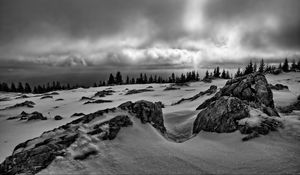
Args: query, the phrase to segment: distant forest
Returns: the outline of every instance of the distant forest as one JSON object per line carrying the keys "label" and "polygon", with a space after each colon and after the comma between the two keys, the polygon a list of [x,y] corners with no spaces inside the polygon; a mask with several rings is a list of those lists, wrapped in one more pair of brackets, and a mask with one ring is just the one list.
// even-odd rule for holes
{"label": "distant forest", "polygon": [[[124,79],[121,72],[117,72],[115,77],[111,72],[107,81],[101,81],[98,83],[94,83],[93,87],[108,86],[114,85],[131,84],[140,84],[163,83],[183,83],[199,81],[211,82],[214,79],[222,78],[223,79],[230,79],[234,77],[238,77],[257,72],[275,74],[279,74],[283,72],[300,71],[300,59],[297,63],[294,59],[290,64],[287,58],[286,58],[283,63],[279,63],[278,66],[270,65],[272,66],[266,65],[263,58],[258,65],[257,63],[253,63],[251,59],[244,69],[239,68],[235,74],[236,75],[230,75],[228,70],[223,69],[222,72],[219,67],[214,68],[213,72],[206,71],[205,76],[201,79],[198,72],[194,71],[188,72],[185,74],[182,73],[180,76],[175,75],[173,72],[169,77],[164,79],[160,76],[154,75],[148,75],[142,72],[139,77],[135,78],[127,76]],[[87,87],[76,85],[72,85],[68,84],[64,85],[57,81],[54,82],[36,86],[32,87],[27,83],[24,84],[20,82],[16,84],[14,83],[9,84],[5,82],[0,82],[0,91],[8,92],[31,93],[36,93],[36,94],[59,90],[66,90],[75,89],[80,87],[87,88]]]}

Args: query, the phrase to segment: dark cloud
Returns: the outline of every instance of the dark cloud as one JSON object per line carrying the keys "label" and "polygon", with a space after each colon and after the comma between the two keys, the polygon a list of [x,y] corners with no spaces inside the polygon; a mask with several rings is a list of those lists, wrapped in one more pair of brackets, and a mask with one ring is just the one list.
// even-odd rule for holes
{"label": "dark cloud", "polygon": [[300,26],[300,0],[294,0],[184,0],[67,0],[0,0],[0,57],[0,61],[11,59],[21,62],[29,62],[54,66],[63,66],[72,67],[76,66],[111,65],[151,65],[198,64],[202,62],[212,63],[220,60],[224,62],[234,62],[251,57],[267,57],[273,59],[275,54],[279,57],[286,56],[286,53],[297,55],[300,50],[300,40],[299,36]]}

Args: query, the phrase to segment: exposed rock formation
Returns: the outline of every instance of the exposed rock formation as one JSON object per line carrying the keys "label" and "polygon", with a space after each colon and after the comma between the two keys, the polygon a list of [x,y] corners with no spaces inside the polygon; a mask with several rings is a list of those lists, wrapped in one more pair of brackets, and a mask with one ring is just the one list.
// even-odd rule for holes
{"label": "exposed rock formation", "polygon": [[177,102],[171,105],[176,105],[181,103],[185,101],[193,101],[204,95],[210,95],[216,92],[217,90],[217,86],[213,85],[207,90],[206,91],[202,91],[194,96],[189,98],[183,98]]}
{"label": "exposed rock formation", "polygon": [[252,134],[243,140],[249,139],[260,134],[266,134],[270,131],[276,130],[282,124],[275,118],[279,115],[274,107],[273,96],[272,92],[268,85],[267,81],[263,74],[256,73],[230,80],[226,84],[215,96],[207,100],[196,109],[202,109],[198,115],[194,123],[193,131],[194,135],[202,130],[205,131],[222,133],[233,132],[239,129],[242,134]]}
{"label": "exposed rock formation", "polygon": [[54,120],[62,120],[64,118],[59,115],[56,115],[54,118]]}
{"label": "exposed rock formation", "polygon": [[24,107],[33,108],[35,104],[34,102],[30,101],[26,101],[24,102],[15,104],[15,105],[2,109],[3,110],[7,109],[11,109],[20,107]]}
{"label": "exposed rock formation", "polygon": [[268,85],[268,83],[264,75],[259,73],[255,73],[246,76],[240,77],[227,81],[227,82],[223,88],[213,97],[207,100],[198,107],[197,110],[206,108],[210,103],[219,99],[220,97],[225,96],[229,96],[236,97],[246,102],[252,107],[256,108],[260,108],[262,111],[270,116],[279,116],[275,108],[273,99],[273,95],[271,90]]}
{"label": "exposed rock formation", "polygon": [[[58,156],[73,156],[74,159],[81,160],[97,153],[97,149],[82,149],[82,146],[84,147],[89,145],[83,145],[87,143],[81,139],[93,138],[95,143],[105,140],[111,140],[117,137],[118,134],[122,127],[127,127],[133,124],[128,115],[117,115],[104,121],[99,123],[105,113],[111,113],[112,116],[118,109],[118,114],[122,111],[129,113],[138,118],[141,119],[142,123],[149,123],[163,133],[166,132],[163,122],[162,112],[159,103],[153,103],[146,101],[139,101],[135,103],[129,102],[121,104],[118,108],[114,108],[102,110],[84,116],[53,130],[45,132],[39,137],[29,140],[18,145],[15,148],[12,155],[6,158],[4,162],[0,166],[0,174],[6,175],[25,174],[35,174],[45,168]],[[67,149],[73,149],[71,155],[66,153]],[[78,147],[80,149],[74,149],[74,148]]]}
{"label": "exposed rock formation", "polygon": [[110,100],[106,100],[98,99],[100,100],[88,101],[83,104],[89,104],[96,103],[94,104],[106,103],[113,102]]}
{"label": "exposed rock formation", "polygon": [[94,98],[92,98],[84,96],[80,99],[81,101],[86,100],[94,100]]}
{"label": "exposed rock formation", "polygon": [[269,87],[274,90],[288,90],[288,86],[280,84],[274,84],[276,85],[269,84]]}
{"label": "exposed rock formation", "polygon": [[111,95],[116,91],[110,90],[102,90],[104,91],[100,91],[94,94],[94,97],[104,97],[110,95]]}
{"label": "exposed rock formation", "polygon": [[43,99],[52,98],[54,97],[50,95],[46,95],[44,96],[43,96],[39,99]]}
{"label": "exposed rock formation", "polygon": [[126,94],[124,95],[128,95],[140,93],[152,91],[154,91],[154,90],[147,88],[145,89],[139,89],[135,90],[137,89],[128,90]]}

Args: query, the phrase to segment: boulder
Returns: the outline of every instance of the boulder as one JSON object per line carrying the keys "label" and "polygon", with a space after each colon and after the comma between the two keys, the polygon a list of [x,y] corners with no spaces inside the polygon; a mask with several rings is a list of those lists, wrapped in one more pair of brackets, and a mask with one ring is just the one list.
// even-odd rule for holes
{"label": "boulder", "polygon": [[152,89],[147,88],[145,89],[136,89],[128,90],[126,94],[124,95],[128,95],[140,93],[152,91],[155,91]]}
{"label": "boulder", "polygon": [[222,133],[234,132],[239,129],[242,134],[252,134],[242,140],[247,140],[256,137],[260,134],[264,135],[269,133],[269,131],[275,131],[277,128],[282,126],[281,122],[276,118],[279,116],[274,106],[273,95],[271,90],[264,75],[259,73],[255,73],[249,75],[229,80],[221,90],[211,98],[203,102],[197,109],[201,110],[196,119],[193,126],[193,133],[196,134],[203,130],[204,131]]}
{"label": "boulder", "polygon": [[36,111],[32,113],[22,117],[28,118],[27,119],[27,121],[34,120],[47,120],[47,117],[44,117],[43,114]]}
{"label": "boulder", "polygon": [[112,102],[112,100],[107,100],[97,99],[99,100],[89,101],[88,101],[83,104],[90,104],[95,103],[93,104],[107,103]]}
{"label": "boulder", "polygon": [[269,87],[274,90],[288,90],[288,86],[280,84],[274,84],[276,85],[269,84]]}
{"label": "boulder", "polygon": [[207,100],[200,105],[197,109],[198,110],[206,108],[210,103],[219,99],[220,97],[225,96],[229,96],[236,97],[248,103],[251,107],[258,108],[259,108],[266,113],[271,116],[279,116],[279,115],[276,110],[274,105],[273,96],[272,92],[264,75],[260,73],[254,73],[244,76],[240,77],[227,81],[224,87],[220,89],[220,91],[215,94],[215,96]]}
{"label": "boulder", "polygon": [[215,101],[208,105],[208,107],[203,110],[198,114],[193,127],[193,134],[198,133],[202,130],[205,131],[222,133],[226,133],[236,131],[238,128],[238,121],[244,118],[249,117],[249,110],[247,105],[241,100],[235,97],[232,97],[224,96],[219,99]]}
{"label": "boulder", "polygon": [[54,120],[62,120],[64,118],[59,115],[56,115],[54,118]]}
{"label": "boulder", "polygon": [[112,95],[115,91],[111,90],[105,90],[101,91],[99,91],[93,95],[95,96],[93,97],[104,97],[108,95]]}

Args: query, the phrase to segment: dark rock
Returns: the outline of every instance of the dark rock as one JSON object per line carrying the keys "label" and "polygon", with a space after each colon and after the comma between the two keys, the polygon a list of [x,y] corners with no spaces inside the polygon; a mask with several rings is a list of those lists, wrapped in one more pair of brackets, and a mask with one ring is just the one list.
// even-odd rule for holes
{"label": "dark rock", "polygon": [[34,120],[47,120],[47,117],[45,117],[40,113],[36,111],[32,113],[25,116],[23,117],[27,118],[27,121]]}
{"label": "dark rock", "polygon": [[140,93],[152,91],[155,91],[151,89],[139,89],[135,90],[137,89],[131,89],[133,90],[129,90],[125,95],[128,95]]}
{"label": "dark rock", "polygon": [[[278,127],[282,127],[282,123],[275,118],[279,116],[275,108],[274,109],[273,94],[263,74],[257,73],[249,75],[229,80],[221,90],[211,98],[202,103],[197,109],[202,109],[195,120],[193,128],[193,133],[196,134],[202,130],[205,131],[222,133],[233,132],[239,129],[242,134],[253,134],[243,139],[246,140],[257,135],[253,133],[265,135],[272,131],[276,131]],[[252,126],[246,123],[242,125],[238,124],[240,120],[248,117],[259,117],[259,124]],[[257,110],[257,114],[250,114],[250,110]],[[258,115],[256,116],[250,116],[252,115]]]}
{"label": "dark rock", "polygon": [[193,101],[204,95],[210,95],[216,92],[217,90],[217,86],[213,85],[211,85],[209,89],[205,91],[202,92],[202,91],[194,96],[189,98],[183,98],[177,102],[171,105],[176,105],[181,103],[185,101]]}
{"label": "dark rock", "polygon": [[17,99],[21,99],[28,98],[30,97],[26,95],[22,95],[18,97],[15,98]]}
{"label": "dark rock", "polygon": [[11,99],[8,97],[3,97],[5,98],[0,98],[0,102],[3,101],[9,101]]}
{"label": "dark rock", "polygon": [[247,141],[254,138],[259,137],[259,134],[257,132],[253,132],[251,133],[246,136],[242,138],[242,141]]}
{"label": "dark rock", "polygon": [[172,86],[168,86],[170,87],[167,87],[163,90],[166,91],[175,90],[179,90],[180,88]]}
{"label": "dark rock", "polygon": [[153,88],[153,86],[149,86],[146,88]]}
{"label": "dark rock", "polygon": [[237,98],[224,96],[212,103],[206,108],[199,113],[194,123],[193,129],[193,133],[198,133],[202,130],[205,131],[223,133],[233,132],[237,130],[238,128],[238,120],[248,117],[249,117],[249,112],[248,107],[244,102]]}
{"label": "dark rock", "polygon": [[54,118],[54,120],[62,120],[64,118],[59,115],[56,115]]}
{"label": "dark rock", "polygon": [[281,107],[277,107],[277,109],[280,111],[278,112],[285,113],[292,113],[294,109],[295,110],[300,110],[300,100],[298,100],[298,101],[290,105]]}
{"label": "dark rock", "polygon": [[197,110],[203,109],[207,107],[211,102],[215,101],[221,97],[224,96],[230,96],[239,98],[239,99],[247,102],[250,106],[255,108],[259,108],[266,111],[268,115],[272,115],[279,116],[274,106],[273,96],[272,92],[264,75],[260,73],[254,73],[249,75],[248,75],[241,77],[240,77],[227,81],[225,85],[220,91],[215,94],[215,96],[207,100],[199,106],[198,106]]}
{"label": "dark rock", "polygon": [[54,100],[56,101],[63,101],[65,99],[60,98],[58,99]]}
{"label": "dark rock", "polygon": [[50,95],[46,95],[44,96],[43,96],[39,99],[41,99],[54,98]]}
{"label": "dark rock", "polygon": [[94,98],[92,98],[84,96],[80,99],[81,101],[86,100],[94,100]]}
{"label": "dark rock", "polygon": [[142,123],[148,123],[152,124],[152,126],[159,130],[161,133],[165,133],[166,131],[164,124],[163,116],[161,106],[162,105],[157,102],[153,103],[148,101],[140,100],[142,101],[138,101],[133,104],[133,108],[132,110],[136,115],[136,117],[140,119]]}
{"label": "dark rock", "polygon": [[100,91],[94,94],[94,97],[104,97],[110,95],[111,95],[116,91],[110,90],[102,90],[104,91]]}
{"label": "dark rock", "polygon": [[210,78],[205,78],[201,80],[205,83],[211,83],[212,81],[212,79]]}
{"label": "dark rock", "polygon": [[276,84],[274,85],[270,84],[268,85],[271,89],[276,90],[288,90],[288,86],[280,84]]}
{"label": "dark rock", "polygon": [[26,107],[33,108],[35,104],[34,102],[30,101],[24,101],[26,102],[19,103],[9,107],[5,108],[6,109],[11,109],[21,107]]}
{"label": "dark rock", "polygon": [[96,103],[94,104],[106,103],[113,102],[110,100],[106,100],[98,99],[100,100],[88,101],[83,104],[89,104]]}
{"label": "dark rock", "polygon": [[126,101],[128,102],[123,103],[120,105],[118,107],[124,110],[132,110],[133,106],[133,103],[130,101]]}
{"label": "dark rock", "polygon": [[82,113],[74,113],[71,117],[84,116],[86,114]]}

